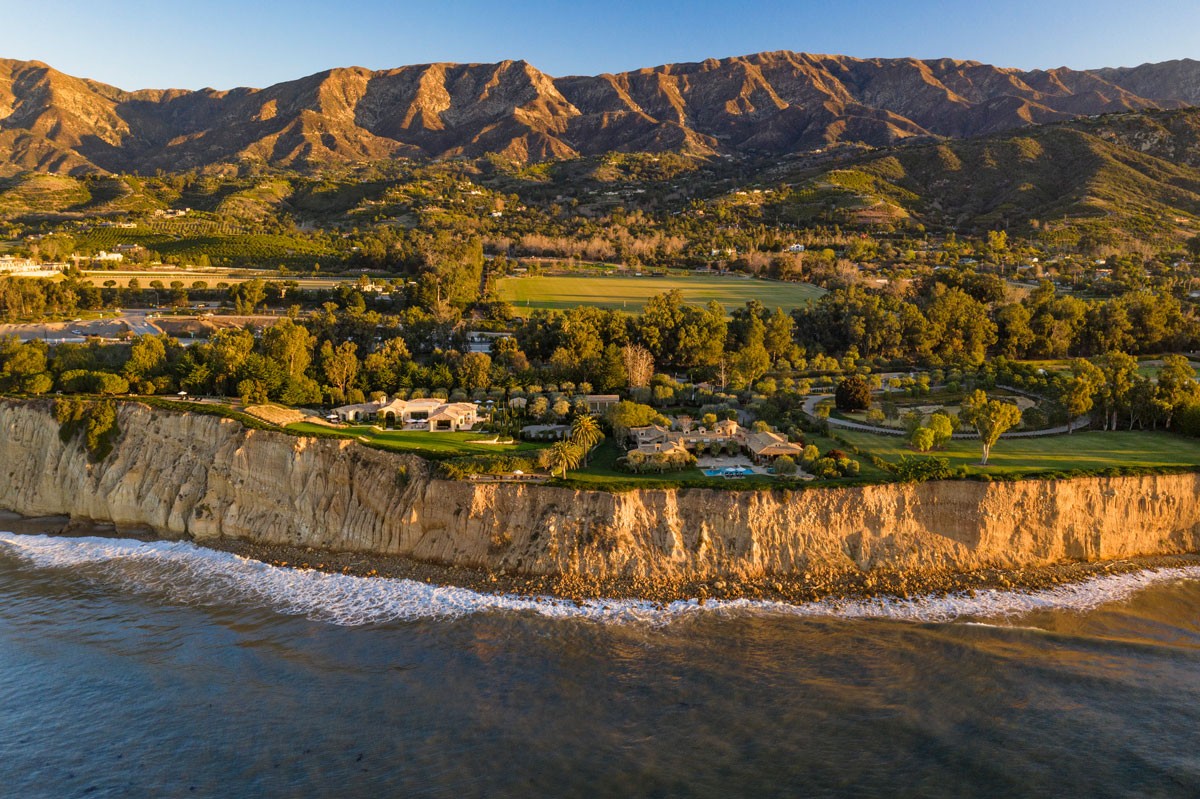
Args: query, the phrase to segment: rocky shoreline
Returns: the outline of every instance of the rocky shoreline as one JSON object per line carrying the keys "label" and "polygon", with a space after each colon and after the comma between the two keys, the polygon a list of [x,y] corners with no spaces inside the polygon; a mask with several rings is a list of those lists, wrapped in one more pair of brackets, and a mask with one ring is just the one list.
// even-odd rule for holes
{"label": "rocky shoreline", "polygon": [[[914,574],[897,571],[824,571],[795,576],[775,576],[757,580],[586,579],[576,575],[518,575],[509,571],[427,563],[399,556],[330,551],[309,547],[256,543],[233,539],[208,539],[197,545],[284,568],[309,569],[369,578],[407,579],[437,585],[460,587],[481,593],[564,599],[580,602],[593,599],[634,599],[660,603],[696,599],[700,601],[745,599],[799,604],[828,599],[904,598],[968,594],[984,590],[1036,591],[1081,582],[1094,577],[1147,570],[1200,565],[1200,554],[1161,555],[1088,562],[1073,562],[1030,568],[1006,569],[991,568],[960,572],[948,570]],[[71,537],[93,536],[147,540],[179,540],[147,532],[117,531],[113,525],[59,516],[31,518],[0,510],[0,530],[23,534],[44,534]]]}

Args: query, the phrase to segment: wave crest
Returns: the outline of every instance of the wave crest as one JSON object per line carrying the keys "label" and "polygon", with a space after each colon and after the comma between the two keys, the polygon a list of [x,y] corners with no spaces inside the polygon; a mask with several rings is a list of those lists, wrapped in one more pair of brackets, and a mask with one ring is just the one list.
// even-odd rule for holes
{"label": "wave crest", "polygon": [[530,612],[550,618],[577,618],[608,622],[659,624],[702,613],[730,613],[884,619],[923,622],[945,622],[971,618],[1005,618],[1042,610],[1086,611],[1108,603],[1121,601],[1153,585],[1185,579],[1200,579],[1200,566],[1160,569],[1101,576],[1044,590],[979,590],[973,593],[908,598],[830,599],[801,604],[756,600],[680,600],[665,605],[641,600],[575,600],[482,593],[459,587],[434,585],[406,579],[362,577],[272,565],[188,543],[90,537],[73,538],[0,532],[0,547],[38,569],[85,569],[88,578],[139,593],[159,593],[176,602],[198,605],[226,605],[233,601],[266,606],[277,612],[345,626],[435,618],[453,619],[484,612]]}

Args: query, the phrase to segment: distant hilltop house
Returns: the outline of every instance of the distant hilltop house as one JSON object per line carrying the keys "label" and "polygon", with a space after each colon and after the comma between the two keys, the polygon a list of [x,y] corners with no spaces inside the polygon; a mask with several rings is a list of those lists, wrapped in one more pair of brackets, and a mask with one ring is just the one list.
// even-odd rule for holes
{"label": "distant hilltop house", "polygon": [[588,394],[583,397],[584,401],[586,402],[589,414],[596,415],[600,415],[606,412],[609,408],[613,407],[619,403],[621,399],[619,395],[611,394]]}
{"label": "distant hilltop house", "polygon": [[468,344],[468,351],[489,354],[492,349],[493,342],[499,339],[512,337],[512,334],[506,331],[497,332],[489,331],[468,331],[466,335]]}
{"label": "distant hilltop house", "polygon": [[388,425],[403,425],[405,429],[418,429],[433,432],[452,432],[472,429],[478,422],[478,407],[472,403],[449,403],[435,397],[409,400],[396,399],[389,402],[374,402],[338,407],[333,412],[342,422],[372,422]]}
{"label": "distant hilltop house", "polygon": [[40,273],[45,271],[54,269],[56,265],[48,265],[40,263],[28,258],[19,258],[7,255],[5,256],[0,256],[0,274],[11,275],[34,273]]}
{"label": "distant hilltop house", "polygon": [[762,463],[783,455],[798,457],[803,453],[803,446],[788,441],[784,435],[772,432],[752,432],[742,427],[734,420],[719,421],[710,432],[701,428],[691,429],[690,419],[680,425],[686,429],[674,430],[658,425],[634,428],[629,431],[629,436],[634,448],[629,452],[639,452],[643,454],[665,453],[669,454],[682,451],[695,452],[700,446],[723,445],[732,442],[745,451],[757,462]]}
{"label": "distant hilltop house", "polygon": [[108,252],[103,250],[90,256],[86,256],[72,255],[71,260],[77,264],[81,261],[100,262],[122,262],[124,259],[124,254],[117,252]]}

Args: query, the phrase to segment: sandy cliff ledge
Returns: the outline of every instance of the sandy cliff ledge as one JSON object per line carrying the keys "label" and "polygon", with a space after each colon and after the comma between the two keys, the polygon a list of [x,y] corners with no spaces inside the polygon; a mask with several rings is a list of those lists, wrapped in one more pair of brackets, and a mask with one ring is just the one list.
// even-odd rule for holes
{"label": "sandy cliff ledge", "polygon": [[881,569],[919,572],[1043,566],[1067,560],[1096,560],[1200,551],[1200,474],[987,483],[965,481],[767,493],[696,490],[650,490],[615,494],[538,486],[469,483],[433,479],[424,460],[364,448],[347,441],[302,438],[250,429],[218,417],[166,412],[131,403],[120,406],[121,440],[107,461],[90,465],[79,444],[63,445],[48,402],[0,401],[0,507],[27,515],[65,514],[202,541],[220,538],[402,556],[434,563],[493,568],[534,575],[579,575],[591,578],[749,579],[814,572]]}

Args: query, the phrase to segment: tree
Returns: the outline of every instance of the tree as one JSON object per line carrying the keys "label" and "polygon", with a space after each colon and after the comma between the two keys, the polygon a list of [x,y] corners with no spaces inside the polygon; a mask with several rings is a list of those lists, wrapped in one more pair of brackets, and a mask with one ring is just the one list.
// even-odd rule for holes
{"label": "tree", "polygon": [[943,447],[951,441],[955,428],[955,420],[941,410],[931,415],[928,427],[934,435],[933,446],[939,448]]}
{"label": "tree", "polygon": [[297,324],[290,318],[285,318],[264,332],[262,340],[263,352],[282,366],[289,378],[302,377],[311,362],[315,338],[304,326]]}
{"label": "tree", "polygon": [[321,352],[322,366],[327,379],[344,394],[348,386],[358,374],[359,368],[359,361],[356,354],[358,345],[349,341],[343,342],[335,348],[327,340],[322,346]]}
{"label": "tree", "polygon": [[775,312],[766,322],[766,327],[764,344],[771,358],[773,363],[781,358],[787,357],[793,348],[794,321],[792,317],[786,314],[780,309],[776,308]]}
{"label": "tree", "polygon": [[1021,414],[1017,405],[988,398],[984,391],[976,390],[962,402],[961,418],[969,424],[973,425],[980,436],[983,452],[981,464],[986,466],[991,449],[1003,433],[1020,422]]}
{"label": "tree", "polygon": [[1094,399],[1103,386],[1104,380],[1103,374],[1095,365],[1083,358],[1077,358],[1072,363],[1073,377],[1067,385],[1061,399],[1068,416],[1068,433],[1073,432],[1075,420],[1087,414],[1094,407]]}
{"label": "tree", "polygon": [[545,467],[550,469],[552,477],[557,471],[560,476],[565,478],[567,471],[578,466],[582,457],[582,452],[577,445],[569,441],[559,441],[539,453],[539,462]]}
{"label": "tree", "polygon": [[586,466],[588,453],[605,437],[596,418],[588,414],[582,414],[575,417],[571,424],[570,441],[579,447],[582,453],[582,463]]}
{"label": "tree", "polygon": [[397,336],[389,339],[375,351],[367,355],[363,360],[363,366],[368,384],[372,389],[393,392],[400,384],[402,377],[410,373],[414,367],[409,350],[403,338]]}
{"label": "tree", "polygon": [[733,359],[733,371],[746,383],[752,382],[767,372],[771,364],[771,358],[765,345],[766,327],[758,315],[752,315],[747,322],[742,342]]}
{"label": "tree", "polygon": [[621,356],[627,380],[628,386],[632,388],[638,388],[648,386],[654,370],[654,358],[648,349],[640,345],[634,344],[626,344],[621,351]]}
{"label": "tree", "polygon": [[959,288],[945,289],[940,283],[936,288],[934,298],[926,309],[928,332],[933,354],[945,361],[964,360],[977,364],[983,361],[988,348],[997,342],[997,327],[989,318],[986,306]]}
{"label": "tree", "polygon": [[131,380],[143,380],[161,374],[166,364],[166,349],[162,338],[147,334],[139,336],[131,348],[129,358],[122,370],[125,376]]}
{"label": "tree", "polygon": [[1172,426],[1173,418],[1180,408],[1193,404],[1200,396],[1200,388],[1196,381],[1196,371],[1184,355],[1168,355],[1163,358],[1163,365],[1159,373],[1157,383],[1157,398],[1165,413],[1165,425],[1168,429]]}
{"label": "tree", "polygon": [[258,278],[242,282],[231,287],[228,292],[230,299],[234,302],[236,313],[243,315],[252,314],[265,298],[266,294],[264,281]]}
{"label": "tree", "polygon": [[229,383],[253,350],[255,342],[254,336],[248,331],[235,328],[224,328],[214,332],[210,337],[207,351],[214,388],[223,394]]}
{"label": "tree", "polygon": [[491,383],[491,372],[492,360],[490,356],[484,353],[471,352],[462,356],[455,369],[455,376],[457,384],[461,387],[468,390],[487,388]]}
{"label": "tree", "polygon": [[627,400],[623,400],[610,408],[607,413],[609,423],[613,430],[614,436],[618,441],[624,440],[628,435],[630,429],[655,424],[667,424],[668,420],[652,407]]}
{"label": "tree", "polygon": [[783,455],[774,459],[773,466],[776,474],[781,475],[794,475],[797,471],[797,465],[794,459],[787,455]]}
{"label": "tree", "polygon": [[847,411],[865,410],[870,406],[871,390],[868,382],[862,375],[850,375],[840,382],[835,391],[835,403],[838,410]]}
{"label": "tree", "polygon": [[918,427],[912,434],[910,438],[910,442],[914,449],[920,452],[927,452],[934,446],[935,438],[935,434],[933,430],[928,427]]}
{"label": "tree", "polygon": [[1104,379],[1101,395],[1105,410],[1105,429],[1116,430],[1119,411],[1128,404],[1129,393],[1133,386],[1133,378],[1137,371],[1137,361],[1130,355],[1117,351],[1111,351],[1100,357],[1097,364]]}

